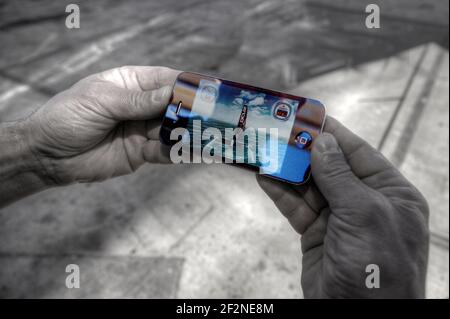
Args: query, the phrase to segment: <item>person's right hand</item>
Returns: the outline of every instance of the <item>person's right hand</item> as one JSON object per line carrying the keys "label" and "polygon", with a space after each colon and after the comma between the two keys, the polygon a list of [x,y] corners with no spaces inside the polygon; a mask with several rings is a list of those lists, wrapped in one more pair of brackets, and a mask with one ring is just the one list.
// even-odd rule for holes
{"label": "person's right hand", "polygon": [[[335,119],[328,117],[324,131],[315,141],[312,148],[311,161],[313,181],[307,186],[293,186],[258,175],[258,181],[265,192],[269,195],[297,232],[302,234],[301,240],[303,253],[302,286],[305,297],[316,298],[424,298],[426,272],[428,253],[428,208],[426,200],[419,192],[383,155],[350,131]],[[366,267],[372,263],[379,267],[380,287],[369,289],[366,285],[367,276]]]}
{"label": "person's right hand", "polygon": [[24,137],[21,139],[28,142],[29,148],[38,162],[42,163],[41,173],[50,185],[63,185],[75,182],[88,182],[101,181],[113,177],[131,173],[146,162],[161,163],[168,163],[169,161],[159,141],[159,130],[163,114],[171,95],[173,86],[179,71],[163,67],[139,66],[123,66],[92,75],[79,81],[69,89],[58,94],[26,119],[20,123]]}

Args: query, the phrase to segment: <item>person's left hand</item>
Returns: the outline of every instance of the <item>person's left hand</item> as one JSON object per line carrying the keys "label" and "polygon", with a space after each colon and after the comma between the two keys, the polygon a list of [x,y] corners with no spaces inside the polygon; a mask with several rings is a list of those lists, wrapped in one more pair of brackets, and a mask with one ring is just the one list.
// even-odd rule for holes
{"label": "person's left hand", "polygon": [[29,147],[41,165],[45,177],[52,185],[62,185],[74,182],[83,182],[100,181],[112,177],[131,173],[145,162],[168,162],[168,158],[163,154],[158,136],[161,117],[170,98],[173,84],[179,71],[163,67],[125,66],[89,76],[65,91],[60,93],[51,99],[22,123]]}

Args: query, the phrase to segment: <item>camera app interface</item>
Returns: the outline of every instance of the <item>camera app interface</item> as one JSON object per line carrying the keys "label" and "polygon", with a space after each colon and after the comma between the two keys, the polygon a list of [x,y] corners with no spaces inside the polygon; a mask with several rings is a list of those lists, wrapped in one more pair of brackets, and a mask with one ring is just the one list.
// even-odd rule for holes
{"label": "camera app interface", "polygon": [[298,109],[307,100],[303,99],[297,100],[276,96],[250,89],[234,86],[218,81],[210,81],[202,79],[197,88],[191,110],[187,127],[190,134],[204,134],[208,126],[220,130],[220,137],[216,135],[203,139],[197,147],[197,151],[206,148],[216,150],[220,147],[222,157],[238,163],[243,163],[259,167],[262,172],[284,179],[301,181],[309,167],[309,153],[306,149],[311,141],[309,133],[301,131],[295,138],[291,138],[291,133],[293,129]]}

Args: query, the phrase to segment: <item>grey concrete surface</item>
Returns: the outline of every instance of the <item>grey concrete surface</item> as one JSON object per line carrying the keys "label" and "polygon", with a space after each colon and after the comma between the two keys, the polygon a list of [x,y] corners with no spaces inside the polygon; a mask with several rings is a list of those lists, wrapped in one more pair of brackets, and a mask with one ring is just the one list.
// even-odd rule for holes
{"label": "grey concrete surface", "polygon": [[[81,9],[81,29],[69,30],[64,27],[66,1],[8,1],[0,3],[0,121],[19,119],[28,114],[51,96],[90,73],[121,65],[161,65],[210,74],[319,99],[327,105],[328,111],[385,153],[424,193],[431,207],[431,237],[427,297],[449,297],[448,261],[449,161],[448,1],[370,1],[381,6],[381,30],[365,29],[364,1],[265,1],[259,0],[227,1],[185,0],[116,2],[111,0],[96,1],[78,1]],[[85,184],[44,191],[0,210],[0,297],[151,297],[213,297],[275,297],[302,298],[300,286],[301,256],[299,237],[258,187],[252,173],[224,165],[195,165],[173,166],[147,165],[134,174],[97,184]],[[83,279],[79,291],[66,290],[64,268],[67,263],[78,263]]]}

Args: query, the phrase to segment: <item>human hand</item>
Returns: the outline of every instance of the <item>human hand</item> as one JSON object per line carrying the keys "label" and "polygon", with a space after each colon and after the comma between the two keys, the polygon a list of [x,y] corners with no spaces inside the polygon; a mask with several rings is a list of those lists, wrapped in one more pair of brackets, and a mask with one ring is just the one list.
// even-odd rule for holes
{"label": "human hand", "polygon": [[99,181],[112,177],[131,173],[145,162],[168,162],[167,157],[163,154],[159,140],[160,119],[169,100],[178,71],[163,67],[125,66],[92,75],[80,81],[67,90],[55,96],[22,123],[29,146],[36,158],[42,165],[45,177],[52,184],[61,185],[77,182]]}
{"label": "human hand", "polygon": [[[295,186],[280,182],[261,176],[257,176],[258,181],[263,190],[267,193],[297,232],[302,234],[301,241],[303,254],[301,279],[304,296],[310,298],[423,298],[428,254],[428,207],[425,199],[413,185],[380,153],[333,118],[328,117],[323,133],[314,142],[311,155],[312,180],[308,185]],[[366,288],[366,267],[370,264],[376,264],[380,271],[380,288]]]}

